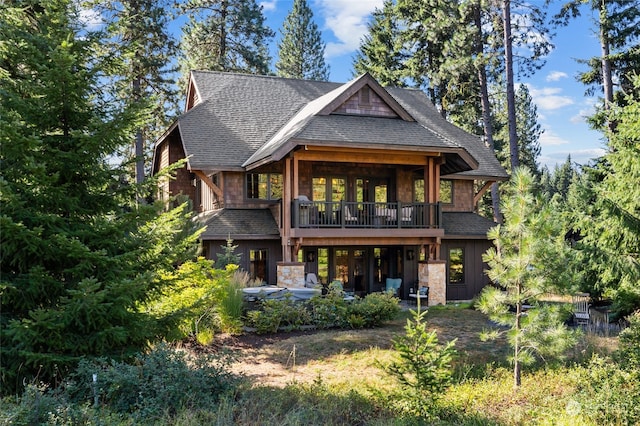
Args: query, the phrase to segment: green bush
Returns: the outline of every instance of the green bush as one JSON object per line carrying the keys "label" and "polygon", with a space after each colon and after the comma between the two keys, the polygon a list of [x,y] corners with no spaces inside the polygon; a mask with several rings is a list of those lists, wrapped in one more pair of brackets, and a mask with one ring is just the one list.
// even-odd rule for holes
{"label": "green bush", "polygon": [[339,328],[344,328],[349,324],[346,322],[347,314],[347,303],[340,292],[331,291],[325,296],[313,296],[308,303],[308,307],[311,313],[311,321],[318,329]]}
{"label": "green bush", "polygon": [[260,305],[259,309],[251,311],[247,314],[248,321],[248,325],[255,328],[256,333],[260,334],[271,333],[275,333],[281,329],[285,331],[299,330],[301,326],[311,324],[311,315],[305,304],[292,301],[289,297],[283,300],[264,300]]}
{"label": "green bush", "polygon": [[[92,404],[97,403],[116,413],[125,413],[138,420],[145,421],[164,418],[185,410],[208,409],[214,406],[221,397],[235,388],[237,378],[228,371],[228,366],[232,359],[225,355],[190,356],[185,352],[171,349],[162,343],[149,353],[136,358],[135,362],[131,364],[107,360],[93,361],[83,360],[64,389],[70,401],[80,404],[87,403]],[[97,380],[93,382],[94,374]]]}
{"label": "green bush", "polygon": [[349,325],[353,328],[369,328],[381,326],[386,321],[394,319],[400,311],[398,300],[393,294],[387,292],[383,293],[371,293],[361,299],[358,298],[348,305],[347,310],[347,314]]}
{"label": "green bush", "polygon": [[617,355],[620,364],[630,370],[640,371],[640,311],[636,311],[636,312],[628,316],[629,326],[622,331],[619,336],[619,350]]}
{"label": "green bush", "polygon": [[244,306],[243,288],[245,288],[250,280],[248,273],[243,271],[235,270],[230,278],[222,282],[218,292],[218,315],[221,331],[233,334],[239,334],[242,330],[243,323],[242,318]]}
{"label": "green bush", "polygon": [[588,365],[579,387],[577,408],[596,424],[627,425],[633,425],[640,424],[640,373],[636,370],[629,370],[621,365],[614,362],[609,358],[594,356]]}
{"label": "green bush", "polygon": [[286,331],[297,330],[306,325],[322,329],[331,328],[368,328],[380,326],[383,322],[394,319],[400,310],[397,298],[388,293],[372,293],[363,298],[357,298],[350,302],[345,301],[342,292],[332,290],[325,297],[315,296],[305,303],[293,301],[289,299],[281,300],[266,300],[262,302],[258,309],[247,313],[249,327],[254,327],[259,334],[274,333],[279,330]]}

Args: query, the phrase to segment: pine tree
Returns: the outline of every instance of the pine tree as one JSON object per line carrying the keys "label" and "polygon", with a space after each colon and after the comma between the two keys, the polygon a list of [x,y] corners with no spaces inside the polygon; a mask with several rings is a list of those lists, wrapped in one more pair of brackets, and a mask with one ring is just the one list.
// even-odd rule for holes
{"label": "pine tree", "polygon": [[268,42],[274,35],[273,31],[265,25],[265,19],[262,13],[262,7],[257,4],[255,0],[188,0],[181,8],[189,17],[189,21],[182,29],[181,48],[184,56],[179,63],[183,81],[191,70],[202,70],[225,71],[258,74],[268,74],[270,59],[268,49]]}
{"label": "pine tree", "polygon": [[368,33],[361,41],[360,46],[353,63],[355,74],[369,73],[384,86],[390,86],[403,87],[407,85],[404,79],[404,56],[401,50],[400,28],[392,0],[385,0],[382,10],[376,8],[372,15],[372,20],[368,24]]}
{"label": "pine tree", "polygon": [[[538,122],[537,108],[532,99],[526,85],[520,85],[517,90],[515,100],[516,122],[516,133],[518,144],[518,163],[527,167],[537,177],[541,176],[537,161],[541,151],[539,140],[542,133],[541,125]],[[506,106],[506,102],[499,105],[500,109],[496,108],[496,119],[501,122],[495,126],[500,130],[496,136],[496,149],[503,165],[507,170],[511,170],[511,165],[510,156],[511,148],[508,142],[510,137],[507,131],[507,127],[508,119],[504,110]]]}
{"label": "pine tree", "polygon": [[117,66],[111,73],[116,91],[114,96],[121,104],[134,103],[148,103],[153,106],[152,113],[148,115],[135,134],[134,152],[136,161],[135,177],[138,184],[142,183],[146,174],[146,168],[150,154],[150,145],[166,127],[171,117],[177,113],[177,87],[173,78],[175,68],[172,64],[177,56],[177,42],[169,32],[171,2],[167,0],[122,0],[118,1],[104,0],[89,0],[88,5],[96,8],[105,22],[109,38],[103,47]]}
{"label": "pine tree", "polygon": [[[556,25],[568,25],[571,20],[581,15],[584,4],[597,18],[598,33],[601,47],[601,56],[578,60],[588,65],[589,69],[579,75],[579,80],[588,86],[587,93],[601,92],[603,96],[602,111],[608,110],[614,102],[619,104],[623,101],[625,94],[634,89],[632,81],[633,71],[640,69],[640,55],[638,51],[638,41],[640,37],[640,0],[610,0],[606,1],[594,0],[571,0],[565,1],[560,11],[553,17]],[[593,119],[594,125],[603,126],[606,114],[597,114]],[[612,130],[616,123],[608,123],[608,127]],[[617,91],[613,82],[617,82]]]}
{"label": "pine tree", "polygon": [[275,65],[278,75],[284,77],[310,80],[329,81],[329,68],[324,59],[325,44],[322,40],[320,31],[313,20],[313,14],[305,0],[294,0],[293,8],[287,16],[283,25],[281,40],[278,44],[279,58]]}
{"label": "pine tree", "polygon": [[[525,167],[514,171],[509,187],[509,192],[503,199],[504,224],[496,226],[489,231],[488,236],[495,244],[482,257],[490,268],[487,273],[497,287],[486,287],[481,294],[478,304],[479,309],[494,321],[508,328],[506,332],[513,350],[514,387],[520,386],[522,366],[532,362],[536,355],[547,355],[560,356],[574,341],[572,334],[564,325],[557,309],[552,306],[539,303],[540,296],[549,292],[566,293],[573,278],[570,266],[569,248],[564,239],[564,232],[561,221],[555,218],[549,204],[533,194],[534,176]],[[494,338],[502,333],[494,331],[486,334],[486,338]],[[523,308],[525,304],[534,306],[525,314]]]}
{"label": "pine tree", "polygon": [[111,102],[110,92],[104,90],[102,77],[109,72],[110,58],[97,55],[105,39],[83,29],[73,0],[51,0],[46,2],[28,1],[0,6],[0,39],[13,41],[0,44],[0,139],[2,167],[0,233],[2,237],[0,298],[2,306],[0,313],[2,389],[13,392],[25,382],[50,381],[62,375],[82,357],[93,355],[123,357],[143,348],[162,333],[160,319],[144,311],[144,301],[167,284],[158,278],[160,271],[170,270],[193,252],[198,235],[190,231],[190,215],[186,206],[160,214],[160,206],[136,206],[136,189],[121,179],[126,173],[125,166],[113,165],[113,154],[129,144],[141,117],[147,112],[132,105],[124,109]]}

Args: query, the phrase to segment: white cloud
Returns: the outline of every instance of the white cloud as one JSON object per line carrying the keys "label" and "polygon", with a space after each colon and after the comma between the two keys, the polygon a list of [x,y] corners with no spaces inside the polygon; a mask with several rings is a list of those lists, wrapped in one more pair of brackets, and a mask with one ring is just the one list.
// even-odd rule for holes
{"label": "white cloud", "polygon": [[320,16],[324,18],[326,28],[330,30],[338,41],[331,41],[326,44],[325,55],[328,58],[341,55],[355,51],[359,46],[361,39],[367,31],[367,23],[371,14],[376,7],[381,9],[383,2],[382,0],[317,0],[316,3],[320,11]]}
{"label": "white cloud", "polygon": [[270,0],[268,1],[263,1],[259,3],[259,7],[260,5],[263,9],[263,11],[271,11],[276,10],[277,2],[277,0]]}
{"label": "white cloud", "polygon": [[546,129],[545,130],[540,137],[539,141],[541,146],[555,146],[567,144],[571,142],[555,134],[552,130]]}
{"label": "white cloud", "polygon": [[93,9],[88,9],[82,8],[79,12],[79,19],[85,28],[90,31],[97,30],[104,24],[101,14],[97,10]]}
{"label": "white cloud", "polygon": [[546,153],[540,156],[539,161],[542,165],[546,165],[552,171],[556,165],[559,165],[564,163],[570,154],[572,163],[576,163],[584,165],[597,158],[602,156],[607,152],[601,148],[591,148],[589,149],[567,150],[557,151]]}
{"label": "white cloud", "polygon": [[573,105],[575,101],[570,97],[561,95],[562,89],[549,87],[539,89],[529,85],[530,94],[535,104],[542,110],[555,110],[566,106]]}
{"label": "white cloud", "polygon": [[564,78],[568,78],[568,74],[564,72],[558,71],[552,71],[547,75],[546,80],[546,81],[550,82],[554,81],[558,81]]}

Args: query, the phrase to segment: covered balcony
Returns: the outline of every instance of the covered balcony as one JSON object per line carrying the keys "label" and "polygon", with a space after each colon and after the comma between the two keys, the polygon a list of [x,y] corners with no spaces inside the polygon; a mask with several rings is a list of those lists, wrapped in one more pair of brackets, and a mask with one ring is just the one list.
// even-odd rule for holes
{"label": "covered balcony", "polygon": [[292,228],[304,229],[309,228],[339,228],[372,229],[440,229],[442,222],[442,211],[440,203],[366,202],[350,202],[344,201],[336,202],[314,201],[299,198],[292,201]]}

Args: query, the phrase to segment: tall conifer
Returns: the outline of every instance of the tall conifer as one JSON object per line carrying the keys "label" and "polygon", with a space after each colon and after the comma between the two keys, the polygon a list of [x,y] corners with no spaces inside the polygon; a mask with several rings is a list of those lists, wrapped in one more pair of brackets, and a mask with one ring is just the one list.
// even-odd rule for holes
{"label": "tall conifer", "polygon": [[159,206],[136,206],[136,189],[125,182],[126,169],[114,164],[114,153],[128,145],[146,110],[132,104],[121,109],[104,87],[103,76],[109,74],[112,57],[99,54],[105,39],[83,29],[73,0],[27,0],[0,6],[0,39],[13,41],[0,44],[0,161],[2,168],[0,187],[2,249],[0,253],[0,332],[2,339],[0,354],[2,389],[13,392],[24,383],[57,379],[85,355],[122,357],[142,349],[162,332],[160,319],[144,311],[144,301],[168,283],[161,281],[159,272],[170,270],[193,251],[197,235],[189,231],[189,215],[184,206],[159,215]]}
{"label": "tall conifer", "polygon": [[170,0],[90,0],[87,4],[95,7],[105,21],[108,38],[103,46],[117,66],[110,76],[114,79],[115,99],[123,105],[130,103],[147,103],[152,107],[152,111],[140,125],[136,132],[134,145],[136,183],[141,183],[144,179],[147,170],[151,144],[167,126],[171,117],[177,113],[177,93],[174,79],[175,71],[174,63],[177,55],[177,42],[169,32],[171,4]]}
{"label": "tall conifer", "polygon": [[400,26],[393,0],[385,0],[382,9],[375,9],[372,16],[372,20],[368,23],[368,32],[361,41],[360,46],[353,63],[355,74],[369,73],[383,85],[402,87],[406,86],[403,61],[402,44],[400,38]]}
{"label": "tall conifer", "polygon": [[268,44],[274,33],[266,24],[262,9],[254,0],[189,0],[181,6],[183,11],[190,19],[182,29],[181,49],[183,56],[180,62],[180,67],[183,83],[191,70],[205,70],[237,72],[255,74],[268,74],[270,60]]}
{"label": "tall conifer", "polygon": [[287,16],[282,29],[282,40],[278,43],[279,57],[275,65],[278,76],[302,79],[328,81],[329,77],[329,67],[324,60],[324,53],[326,44],[322,41],[321,34],[313,19],[313,14],[305,0],[294,0],[293,8]]}

